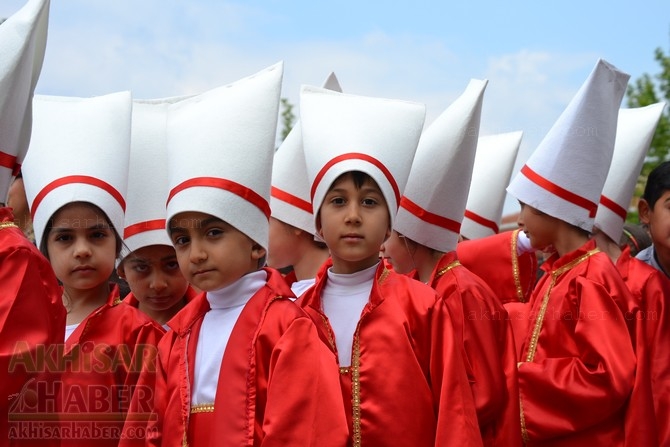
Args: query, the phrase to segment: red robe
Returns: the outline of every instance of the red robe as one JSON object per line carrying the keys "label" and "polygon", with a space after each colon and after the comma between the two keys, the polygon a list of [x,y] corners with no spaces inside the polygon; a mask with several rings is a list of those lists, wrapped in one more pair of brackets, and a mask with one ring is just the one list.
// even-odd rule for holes
{"label": "red robe", "polygon": [[125,417],[133,395],[136,391],[143,396],[151,395],[154,391],[147,387],[140,388],[137,384],[140,373],[146,365],[154,365],[157,351],[157,344],[165,331],[147,316],[133,307],[122,304],[116,284],[112,289],[107,302],[87,316],[65,342],[63,382],[61,427],[64,446],[91,446],[94,438],[95,447],[118,446]]}
{"label": "red robe", "polygon": [[634,343],[637,360],[635,383],[631,397],[626,422],[626,432],[627,446],[653,445],[670,446],[670,344],[670,307],[666,303],[670,298],[670,281],[660,272],[649,265],[630,256],[630,249],[626,247],[617,261],[616,265],[634,299],[620,304],[624,316]]}
{"label": "red robe", "polygon": [[[372,288],[368,304],[364,307],[354,335],[351,367],[340,368],[334,356],[330,367],[340,372],[340,380],[350,432],[347,446],[409,446],[416,447],[481,445],[474,404],[448,311],[443,301],[437,299],[435,291],[419,282],[389,270],[380,262]],[[327,284],[327,270],[332,264],[329,259],[317,274],[315,285],[296,302],[310,315],[317,326],[324,341],[337,356],[336,342],[327,317],[322,311],[321,295]]]}
{"label": "red robe", "polygon": [[210,309],[205,293],[201,293],[168,323],[171,328],[160,343],[157,370],[155,408],[156,420],[149,423],[147,440],[150,445],[173,446],[191,445],[287,447],[296,446],[343,446],[346,441],[346,422],[340,411],[343,405],[337,386],[337,374],[324,367],[333,356],[320,341],[314,323],[288,298],[293,296],[280,273],[272,269],[264,269],[268,276],[266,285],[251,297],[238,317],[223,355],[213,411],[195,414],[191,413],[191,393],[198,336],[204,316]]}
{"label": "red robe", "polygon": [[445,301],[450,313],[458,344],[461,348],[463,358],[471,385],[481,433],[485,446],[520,446],[522,442],[519,415],[519,401],[517,377],[517,362],[514,340],[507,312],[486,283],[460,264],[455,251],[442,256],[435,268],[428,283]]}
{"label": "red robe", "polygon": [[10,208],[4,207],[0,209],[0,397],[2,411],[0,415],[0,445],[13,446],[19,443],[36,445],[41,437],[45,445],[59,445],[58,440],[39,430],[50,424],[41,417],[31,417],[28,413],[41,413],[47,417],[58,409],[45,406],[56,401],[53,395],[53,387],[59,380],[59,366],[54,362],[58,357],[52,349],[63,344],[65,330],[66,314],[59,285],[49,262],[24,235],[16,225]]}
{"label": "red robe", "polygon": [[537,255],[533,252],[526,252],[521,255],[517,255],[517,236],[520,229],[509,231],[483,238],[463,241],[457,244],[456,252],[460,263],[487,283],[503,304],[510,302],[527,302],[533,290],[536,280],[538,266]]}
{"label": "red robe", "polygon": [[559,258],[555,255],[546,261],[543,267],[546,271],[533,292],[526,317],[532,319],[530,324],[511,314],[512,325],[521,323],[528,327],[528,333],[522,344],[518,371],[521,412],[522,433],[527,446],[560,447],[624,446],[624,416],[627,401],[632,392],[636,362],[630,336],[622,313],[616,303],[629,300],[627,288],[609,257],[597,249],[594,241],[590,240],[580,248]]}

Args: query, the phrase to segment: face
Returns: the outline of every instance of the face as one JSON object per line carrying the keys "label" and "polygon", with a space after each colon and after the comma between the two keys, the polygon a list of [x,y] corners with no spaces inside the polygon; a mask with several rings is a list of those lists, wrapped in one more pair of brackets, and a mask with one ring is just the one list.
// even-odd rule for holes
{"label": "face", "polygon": [[545,250],[550,248],[554,242],[557,228],[557,220],[546,214],[528,205],[521,203],[521,210],[518,219],[518,224],[530,240],[531,246],[537,250]]}
{"label": "face", "polygon": [[115,234],[104,214],[91,205],[83,203],[72,203],[62,208],[53,215],[53,226],[47,235],[46,246],[49,259],[56,275],[63,285],[74,290],[90,290],[108,281],[114,268],[117,250]]}
{"label": "face", "polygon": [[22,229],[26,227],[30,219],[30,212],[25,191],[23,179],[21,178],[16,178],[10,186],[8,193],[7,206],[12,208],[16,223]]}
{"label": "face", "polygon": [[404,274],[409,272],[415,269],[415,263],[413,257],[413,252],[416,248],[416,245],[394,230],[388,240],[383,243],[382,250],[383,256],[388,259],[396,272]]}
{"label": "face", "polygon": [[650,208],[646,201],[640,199],[639,208],[639,214],[641,222],[647,225],[654,245],[658,254],[664,258],[670,259],[670,191],[665,191],[655,203],[653,208]]}
{"label": "face", "polygon": [[187,212],[176,215],[170,222],[170,232],[180,268],[187,281],[191,283],[200,290],[209,291],[217,290],[233,283],[238,279],[248,273],[258,270],[259,260],[265,256],[265,250],[240,231],[219,219],[208,214],[197,212]]}
{"label": "face", "polygon": [[300,230],[272,217],[271,216],[269,224],[269,242],[267,262],[268,266],[279,269],[287,267],[295,264],[296,245],[298,242]]}
{"label": "face", "polygon": [[330,251],[333,263],[333,272],[338,273],[353,273],[372,266],[379,261],[379,252],[383,243],[391,234],[388,207],[381,191],[374,181],[368,180],[358,189],[350,175],[344,175],[334,182],[326,195],[319,211],[319,216],[317,224],[319,233],[326,243]]}
{"label": "face", "polygon": [[151,245],[134,251],[125,258],[118,270],[119,276],[127,281],[132,292],[139,302],[150,311],[166,311],[177,307],[181,307],[185,293],[188,287],[188,283],[180,271],[174,247],[164,245]]}

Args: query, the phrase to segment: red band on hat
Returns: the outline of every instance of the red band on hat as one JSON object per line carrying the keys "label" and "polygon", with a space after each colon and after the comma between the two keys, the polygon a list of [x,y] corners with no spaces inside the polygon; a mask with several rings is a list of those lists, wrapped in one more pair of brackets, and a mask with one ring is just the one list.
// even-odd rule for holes
{"label": "red band on hat", "polygon": [[494,222],[466,209],[463,216],[478,224],[485,227],[491,229],[496,235],[499,231],[498,225]]}
{"label": "red band on hat", "polygon": [[199,177],[187,180],[178,185],[171,190],[168,198],[167,203],[178,193],[186,189],[194,187],[208,187],[221,189],[232,193],[244,199],[261,210],[265,216],[269,219],[270,215],[270,207],[267,201],[257,193],[249,188],[233,181],[225,179],[212,177]]}
{"label": "red band on hat", "polygon": [[321,169],[315,178],[310,193],[311,200],[313,200],[317,188],[320,182],[328,170],[334,165],[342,161],[359,159],[370,163],[377,167],[384,175],[390,183],[395,195],[397,204],[400,200],[400,194],[398,186],[390,171],[378,160],[366,154],[358,153],[349,153],[347,154],[343,154],[332,159]]}
{"label": "red band on hat", "polygon": [[126,239],[137,234],[149,231],[158,230],[165,230],[166,226],[166,222],[165,219],[158,219],[154,220],[141,222],[125,227],[124,232],[124,239]]}
{"label": "red band on hat", "polygon": [[561,198],[575,205],[585,209],[589,212],[589,217],[595,217],[597,209],[597,204],[565,189],[559,186],[539,175],[526,165],[520,170],[529,180],[548,191]]}
{"label": "red band on hat", "polygon": [[625,220],[628,211],[617,203],[603,195],[601,195],[600,202],[602,205],[609,209],[622,219]]}
{"label": "red band on hat", "polygon": [[0,151],[0,166],[7,168],[12,170],[12,175],[15,176],[19,173],[21,165],[17,161],[17,157]]}
{"label": "red band on hat", "polygon": [[126,204],[122,194],[111,185],[97,178],[83,175],[74,175],[60,178],[48,184],[38,193],[33,202],[31,208],[31,216],[34,218],[37,209],[42,200],[52,191],[59,187],[71,184],[85,184],[97,187],[102,189],[112,196],[119,204],[125,213]]}
{"label": "red band on hat", "polygon": [[412,214],[426,222],[448,230],[458,234],[460,233],[461,224],[455,221],[439,215],[430,212],[420,207],[420,206],[403,196],[400,202],[400,207],[404,208]]}
{"label": "red band on hat", "polygon": [[302,199],[287,192],[272,186],[271,189],[271,195],[277,199],[287,203],[295,207],[312,214],[312,204]]}

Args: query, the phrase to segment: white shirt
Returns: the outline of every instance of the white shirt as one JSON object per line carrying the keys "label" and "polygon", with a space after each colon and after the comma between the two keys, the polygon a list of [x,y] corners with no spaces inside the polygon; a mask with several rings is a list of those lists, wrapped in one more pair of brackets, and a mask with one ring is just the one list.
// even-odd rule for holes
{"label": "white shirt", "polygon": [[291,289],[297,298],[298,298],[306,291],[312,286],[313,286],[315,282],[315,278],[311,278],[307,279],[301,280],[295,282],[291,285]]}
{"label": "white shirt", "polygon": [[378,264],[369,268],[352,274],[335,274],[329,268],[327,282],[322,297],[323,310],[327,317],[334,333],[340,366],[351,366],[353,339],[355,331],[363,309],[368,302]]}
{"label": "white shirt", "polygon": [[191,398],[192,405],[213,404],[215,399],[221,364],[224,352],[235,324],[244,307],[251,297],[262,287],[266,284],[267,276],[265,271],[260,270],[246,275],[230,285],[218,290],[207,292],[206,297],[212,309],[205,314],[200,330],[197,343],[193,387]]}
{"label": "white shirt", "polygon": [[76,323],[74,324],[65,326],[65,340],[67,341],[68,339],[77,328],[78,327],[80,323]]}

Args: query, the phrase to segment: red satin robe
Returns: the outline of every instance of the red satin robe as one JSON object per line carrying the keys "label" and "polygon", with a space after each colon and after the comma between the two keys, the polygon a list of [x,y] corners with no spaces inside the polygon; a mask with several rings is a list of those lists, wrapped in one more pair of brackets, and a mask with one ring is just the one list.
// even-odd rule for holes
{"label": "red satin robe", "polygon": [[6,446],[23,445],[59,445],[59,440],[43,431],[58,425],[43,421],[45,416],[50,416],[57,408],[47,408],[49,402],[54,403],[54,386],[59,380],[59,366],[53,362],[58,357],[53,348],[63,344],[65,330],[66,312],[62,302],[60,287],[49,262],[24,235],[15,224],[11,208],[1,207],[0,212],[0,401],[0,445]]}
{"label": "red satin robe", "polygon": [[88,315],[65,342],[63,382],[61,393],[62,412],[61,425],[63,446],[81,446],[110,447],[118,445],[127,411],[135,392],[144,396],[152,395],[153,389],[137,386],[138,378],[145,365],[154,363],[157,352],[157,345],[164,332],[160,326],[140,311],[130,306],[122,305],[119,296],[118,286],[114,285],[109,295],[108,302]]}
{"label": "red satin robe", "polygon": [[531,295],[535,284],[538,266],[537,256],[533,251],[517,255],[517,235],[520,230],[516,230],[504,232],[483,238],[463,241],[457,244],[456,252],[460,263],[488,284],[503,304],[510,302],[527,302]]}
{"label": "red satin robe", "polygon": [[620,304],[635,346],[637,365],[635,382],[628,409],[626,421],[626,432],[627,446],[653,445],[670,446],[670,344],[670,307],[667,303],[670,298],[670,280],[653,267],[631,256],[627,246],[617,261],[616,265],[634,299]]}
{"label": "red satin robe", "polygon": [[[472,395],[446,306],[430,287],[385,268],[384,263],[379,263],[368,304],[364,307],[354,335],[351,366],[340,368],[336,358],[332,359],[331,368],[340,372],[341,391],[346,405],[345,411],[349,426],[349,440],[347,446],[469,446],[482,445]],[[297,302],[310,315],[317,326],[324,341],[337,356],[335,339],[327,317],[322,311],[321,294],[327,283],[327,270],[332,264],[329,259],[317,273],[316,282]]]}
{"label": "red satin robe", "polygon": [[324,367],[333,357],[320,340],[314,324],[289,298],[293,296],[280,273],[272,269],[264,269],[268,276],[266,284],[247,302],[234,327],[223,355],[214,405],[210,412],[193,414],[191,406],[191,391],[199,331],[205,314],[210,308],[205,293],[201,293],[168,323],[171,328],[159,345],[159,360],[157,368],[155,408],[156,420],[149,423],[147,436],[148,445],[175,446],[256,446],[271,447],[312,446],[316,447],[343,446],[346,442],[346,423],[340,409],[344,406],[337,385],[337,374]]}
{"label": "red satin robe", "polygon": [[[629,300],[627,288],[609,257],[595,248],[595,242],[591,240],[578,249],[559,258],[555,254],[542,265],[546,272],[537,284],[529,304],[529,313],[522,318],[511,317],[512,325],[522,323],[529,330],[521,346],[520,363],[518,370],[522,432],[526,446],[560,447],[624,446],[624,417],[627,402],[633,387],[636,362],[631,339],[622,313],[616,303]],[[530,324],[522,321],[530,317]]]}
{"label": "red satin robe", "polygon": [[445,301],[448,308],[470,381],[482,437],[485,446],[520,446],[522,442],[519,415],[519,404],[516,350],[507,312],[486,283],[459,263],[455,250],[442,256],[435,268],[428,283]]}

